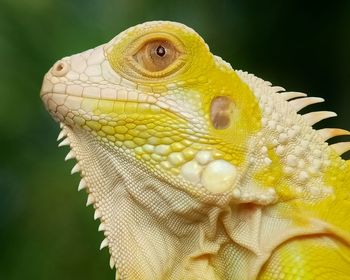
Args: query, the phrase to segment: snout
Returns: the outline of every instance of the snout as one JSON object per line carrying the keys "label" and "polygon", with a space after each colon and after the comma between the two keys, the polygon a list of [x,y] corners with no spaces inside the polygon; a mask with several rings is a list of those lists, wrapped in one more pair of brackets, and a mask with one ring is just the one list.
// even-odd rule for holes
{"label": "snout", "polygon": [[43,98],[44,95],[48,93],[52,93],[53,91],[54,84],[55,84],[60,81],[59,80],[59,79],[64,77],[69,71],[70,70],[70,66],[68,62],[69,61],[61,60],[57,61],[45,75],[43,81],[42,87],[40,92],[40,96]]}

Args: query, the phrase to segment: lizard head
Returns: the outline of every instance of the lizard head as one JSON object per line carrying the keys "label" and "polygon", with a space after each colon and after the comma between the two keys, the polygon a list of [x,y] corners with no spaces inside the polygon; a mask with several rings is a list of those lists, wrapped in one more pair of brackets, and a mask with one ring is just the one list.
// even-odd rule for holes
{"label": "lizard head", "polygon": [[[191,29],[179,23],[165,22],[148,22],[131,28],[119,34],[108,43],[75,55],[63,58],[54,64],[45,76],[41,92],[41,97],[48,111],[61,126],[60,140],[67,136],[59,145],[69,145],[71,150],[65,159],[76,158],[78,162],[71,172],[80,172],[82,178],[78,188],[89,192],[87,205],[93,204],[96,218],[101,220],[100,230],[104,231],[106,237],[101,246],[109,246],[112,267],[116,264],[120,274],[135,279],[156,279],[160,275],[176,275],[173,279],[181,279],[188,274],[197,279],[207,275],[214,278],[213,269],[206,265],[207,257],[198,259],[201,269],[197,269],[186,256],[202,247],[195,255],[209,255],[219,248],[215,246],[207,249],[197,244],[203,236],[203,232],[197,228],[198,223],[213,223],[215,218],[208,219],[208,212],[228,205],[235,194],[235,189],[247,164],[246,159],[251,148],[248,138],[259,130],[261,114],[256,98],[248,86],[239,77],[229,64],[212,54],[202,38]],[[182,244],[177,243],[179,236],[185,240]]]}
{"label": "lizard head", "polygon": [[[63,58],[54,64],[44,78],[41,97],[48,111],[61,126],[60,140],[67,136],[59,145],[69,145],[71,150],[65,159],[76,158],[78,162],[71,172],[80,172],[82,178],[78,188],[89,192],[87,205],[93,204],[96,218],[101,220],[100,228],[106,237],[100,248],[108,246],[111,256],[110,266],[118,268],[117,276],[127,279],[254,279],[263,263],[263,258],[252,265],[255,256],[265,258],[278,244],[300,232],[318,233],[325,229],[309,227],[300,217],[309,215],[299,214],[301,198],[307,201],[325,200],[333,194],[334,179],[348,167],[324,141],[332,137],[350,133],[340,129],[327,129],[317,132],[310,127],[318,121],[336,115],[331,112],[314,112],[300,116],[297,111],[309,105],[320,102],[321,98],[304,98],[305,94],[286,91],[245,72],[233,70],[230,65],[211,53],[202,38],[190,28],[176,22],[149,22],[127,29],[107,43],[79,54]],[[350,149],[349,143],[339,143],[332,146],[341,153]],[[267,214],[262,214],[262,207],[271,207]],[[296,215],[295,224],[290,223],[291,215]],[[297,228],[294,232],[289,226]]]}
{"label": "lizard head", "polygon": [[[57,62],[44,78],[42,97],[48,109],[55,119],[73,131],[83,130],[101,142],[125,151],[146,166],[184,179],[193,185],[203,186],[208,190],[215,193],[229,191],[238,177],[237,169],[243,166],[246,158],[248,137],[260,128],[260,112],[256,99],[246,84],[241,81],[230,65],[212,54],[202,38],[193,30],[181,24],[169,22],[149,22],[126,30],[106,44],[79,54],[64,58]],[[217,184],[218,175],[222,175],[222,184]],[[213,183],[212,176],[216,178]]]}

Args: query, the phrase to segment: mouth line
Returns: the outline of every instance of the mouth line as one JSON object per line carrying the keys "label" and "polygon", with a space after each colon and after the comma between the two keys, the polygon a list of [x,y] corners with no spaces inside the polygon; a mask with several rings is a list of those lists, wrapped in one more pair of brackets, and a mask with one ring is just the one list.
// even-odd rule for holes
{"label": "mouth line", "polygon": [[51,92],[43,92],[45,93],[41,93],[41,98],[44,98],[46,95],[51,94],[52,96],[57,95],[62,95],[62,96],[78,98],[83,99],[97,100],[102,101],[107,101],[126,102],[143,104],[150,104],[158,106],[159,108],[161,108],[161,107],[157,105],[157,102],[147,101],[143,101],[124,99],[119,99],[107,98],[103,98],[88,96],[82,96],[69,94],[65,93]]}
{"label": "mouth line", "polygon": [[152,104],[156,105],[157,104],[157,100],[156,98],[149,95],[142,94],[136,93],[133,97],[128,99],[126,98],[116,98],[96,96],[96,97],[91,95],[87,96],[83,94],[79,95],[72,94],[59,92],[50,91],[46,91],[40,93],[41,98],[45,98],[44,97],[49,94],[56,95],[62,95],[68,97],[75,97],[85,99],[101,100],[112,101],[117,101],[130,102],[141,103]]}
{"label": "mouth line", "polygon": [[[144,101],[123,99],[101,98],[89,96],[81,96],[64,93],[61,93],[49,91],[41,94],[41,98],[42,98],[45,104],[46,104],[53,98],[51,97],[55,95],[65,96],[65,99],[69,97],[78,98],[82,100],[85,99],[101,101],[109,101],[129,103],[146,104],[152,105],[158,108],[158,110],[162,110],[168,113],[176,116],[184,121],[188,121],[188,119],[184,116],[183,115],[176,112],[170,110],[169,106],[167,106],[161,102],[160,102],[155,99],[155,101]],[[60,106],[64,106],[66,104],[62,103],[64,104],[55,104],[57,105],[55,110],[50,110],[55,114]],[[53,95],[48,98],[44,98],[49,94]]]}

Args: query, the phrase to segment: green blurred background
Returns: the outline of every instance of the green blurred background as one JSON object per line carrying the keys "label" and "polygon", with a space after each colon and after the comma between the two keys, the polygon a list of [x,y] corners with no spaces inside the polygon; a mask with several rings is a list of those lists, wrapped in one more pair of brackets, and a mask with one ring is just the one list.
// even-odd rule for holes
{"label": "green blurred background", "polygon": [[327,103],[315,107],[337,111],[339,117],[322,124],[350,129],[350,96],[350,1],[327,1],[326,5],[318,1],[264,1],[201,1],[151,0],[147,1],[107,0],[94,1],[88,0],[34,0],[28,1],[0,0],[0,227],[0,279],[114,279],[114,271],[109,270],[107,250],[97,252],[103,235],[97,232],[98,223],[94,221],[92,208],[85,208],[86,195],[77,192],[78,176],[69,176],[73,162],[64,163],[63,159],[68,149],[56,149],[57,126],[43,108],[39,95],[43,75],[54,62],[64,56],[79,52],[106,42],[125,28],[149,20],[162,19],[179,21],[191,26],[203,36],[214,53],[221,56],[236,68],[247,70],[267,80],[291,90],[304,91],[313,96],[321,96],[327,98]]}

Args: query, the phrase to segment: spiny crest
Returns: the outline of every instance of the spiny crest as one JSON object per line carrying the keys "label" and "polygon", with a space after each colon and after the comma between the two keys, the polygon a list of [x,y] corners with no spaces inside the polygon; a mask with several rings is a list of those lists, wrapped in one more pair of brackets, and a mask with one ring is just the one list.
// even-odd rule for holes
{"label": "spiny crest", "polygon": [[[297,112],[313,104],[324,102],[324,98],[314,97],[307,97],[306,93],[296,92],[287,92],[282,88],[278,88],[277,90],[282,98],[289,102],[289,103],[295,110]],[[316,111],[312,112],[301,115],[307,123],[311,126],[325,119],[337,116],[337,114],[333,112],[329,111]],[[337,128],[325,128],[317,130],[320,137],[325,141],[337,136],[341,136],[350,135],[350,132],[346,130]],[[350,150],[350,142],[341,142],[330,145],[333,150],[341,156],[341,155]]]}
{"label": "spiny crest", "polygon": [[[274,92],[280,95],[284,100],[288,102],[291,106],[297,113],[301,110],[313,104],[324,102],[324,98],[314,97],[308,97],[305,93],[293,91],[286,91],[283,87],[277,86],[272,86],[272,83],[268,81],[260,79],[253,74],[240,70],[235,70],[239,75],[245,77],[246,82],[254,84],[259,88],[269,87]],[[336,112],[326,111],[317,111],[304,114],[300,114],[307,124],[311,126],[325,119],[337,116]],[[346,130],[337,128],[323,128],[316,131],[322,140],[326,141],[334,137],[350,135],[350,132]],[[342,142],[329,145],[339,156],[350,150],[350,142]]]}
{"label": "spiny crest", "polygon": [[[96,201],[92,193],[90,193],[88,184],[84,178],[83,174],[80,174],[81,178],[80,183],[79,181],[78,191],[85,189],[88,195],[86,205],[87,206],[93,205],[95,209],[94,216],[94,220],[100,219],[101,222],[98,228],[98,231],[102,231],[104,233],[105,237],[101,243],[100,250],[109,246],[108,237],[106,233],[106,226],[103,220],[103,215],[101,211],[100,211],[95,203]],[[72,148],[68,136],[69,132],[65,125],[60,123],[61,130],[58,136],[57,141],[61,141],[58,145],[59,147],[68,146]],[[81,169],[79,164],[79,160],[76,156],[75,152],[71,149],[66,156],[65,161],[73,159],[77,159],[77,162],[71,170],[71,174],[77,173],[81,173]],[[115,261],[111,255],[109,265],[112,270],[115,266]],[[117,267],[116,275],[116,279],[120,279]]]}

